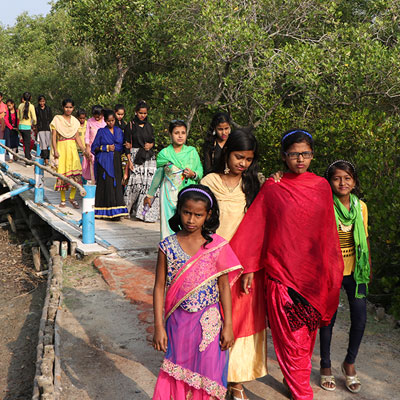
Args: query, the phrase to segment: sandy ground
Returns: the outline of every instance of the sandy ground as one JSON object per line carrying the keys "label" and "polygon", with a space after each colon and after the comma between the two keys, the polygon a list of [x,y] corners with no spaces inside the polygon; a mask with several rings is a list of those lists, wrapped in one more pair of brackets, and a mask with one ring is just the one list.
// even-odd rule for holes
{"label": "sandy ground", "polygon": [[[67,400],[101,399],[106,400],[146,400],[151,398],[162,356],[151,348],[148,341],[150,337],[146,330],[152,321],[143,322],[139,320],[140,309],[125,299],[121,292],[111,290],[94,267],[87,263],[67,260],[64,270],[64,302],[61,321],[62,393],[61,398]],[[356,396],[346,390],[340,371],[340,365],[344,357],[347,345],[348,317],[347,302],[343,300],[335,328],[332,348],[333,362],[333,370],[337,379],[337,390],[333,392],[326,392],[319,387],[319,342],[315,347],[311,380],[316,399],[343,400],[385,400],[400,399],[400,382],[397,375],[400,370],[400,329],[394,329],[388,321],[376,321],[374,316],[370,315],[364,340],[362,344],[357,362],[359,376],[362,382],[362,391]],[[276,360],[269,334],[269,376],[245,385],[251,400],[268,399],[288,399],[287,394],[282,384],[282,376]],[[149,295],[153,288],[148,287]]]}
{"label": "sandy ground", "polygon": [[33,275],[30,246],[24,246],[24,236],[17,237],[4,229],[0,229],[0,399],[7,400],[22,400],[31,398],[35,368],[39,323],[41,315],[45,293],[45,281]]}

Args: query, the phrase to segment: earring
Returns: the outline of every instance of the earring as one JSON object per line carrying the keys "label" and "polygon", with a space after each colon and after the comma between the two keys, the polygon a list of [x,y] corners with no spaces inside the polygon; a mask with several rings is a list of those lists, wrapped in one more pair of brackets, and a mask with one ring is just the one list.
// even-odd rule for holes
{"label": "earring", "polygon": [[212,133],[213,137],[214,136],[216,135],[216,131],[214,130]]}
{"label": "earring", "polygon": [[225,167],[224,172],[225,175],[229,174],[230,170],[227,164],[228,163],[225,163]]}

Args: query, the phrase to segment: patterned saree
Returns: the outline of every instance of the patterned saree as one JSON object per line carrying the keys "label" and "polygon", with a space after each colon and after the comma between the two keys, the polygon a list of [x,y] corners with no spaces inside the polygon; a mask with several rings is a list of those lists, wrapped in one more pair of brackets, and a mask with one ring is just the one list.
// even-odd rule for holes
{"label": "patterned saree", "polygon": [[223,322],[219,303],[218,276],[234,271],[240,272],[241,268],[240,263],[227,242],[221,237],[214,233],[212,242],[199,250],[193,257],[188,256],[180,246],[176,235],[167,236],[160,244],[160,248],[165,254],[167,258],[167,290],[165,302],[165,312],[166,328],[168,339],[168,348],[162,364],[153,397],[154,400],[183,400],[224,399],[226,394],[229,351],[221,351],[220,344],[220,334]]}

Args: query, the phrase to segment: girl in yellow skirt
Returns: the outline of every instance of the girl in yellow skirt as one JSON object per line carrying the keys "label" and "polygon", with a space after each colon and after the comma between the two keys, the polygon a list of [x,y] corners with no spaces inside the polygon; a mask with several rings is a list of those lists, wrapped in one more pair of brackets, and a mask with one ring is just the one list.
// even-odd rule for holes
{"label": "girl in yellow skirt", "polygon": [[[57,172],[73,180],[78,183],[82,184],[82,168],[76,144],[78,145],[85,157],[89,157],[78,133],[80,122],[72,114],[74,107],[74,102],[70,99],[66,99],[62,101],[63,115],[56,115],[53,119],[50,125],[52,133],[52,165],[56,168]],[[71,185],[58,177],[54,189],[61,192],[61,200],[60,207],[66,207],[66,191]],[[71,187],[69,201],[74,208],[79,208],[79,205],[75,199],[76,191],[76,187]]]}

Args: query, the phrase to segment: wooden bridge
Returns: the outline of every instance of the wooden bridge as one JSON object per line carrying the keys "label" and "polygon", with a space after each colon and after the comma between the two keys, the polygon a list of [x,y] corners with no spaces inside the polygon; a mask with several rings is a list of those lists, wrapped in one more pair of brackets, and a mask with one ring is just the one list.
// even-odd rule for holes
{"label": "wooden bridge", "polygon": [[[139,220],[123,219],[119,221],[95,220],[95,244],[83,244],[82,239],[82,230],[80,224],[82,217],[82,209],[74,209],[67,200],[67,207],[60,208],[60,193],[53,190],[56,178],[44,171],[44,200],[43,204],[35,204],[34,199],[34,189],[18,194],[27,206],[57,231],[64,235],[68,240],[77,244],[77,251],[85,255],[96,254],[106,254],[114,252],[142,252],[147,250],[155,252],[159,241],[159,223],[145,223]],[[34,166],[25,166],[23,161],[8,163],[9,170],[18,173],[24,177],[34,179]],[[11,190],[17,184],[6,173],[0,171],[0,182]],[[82,199],[77,191],[76,199],[82,208]]]}

